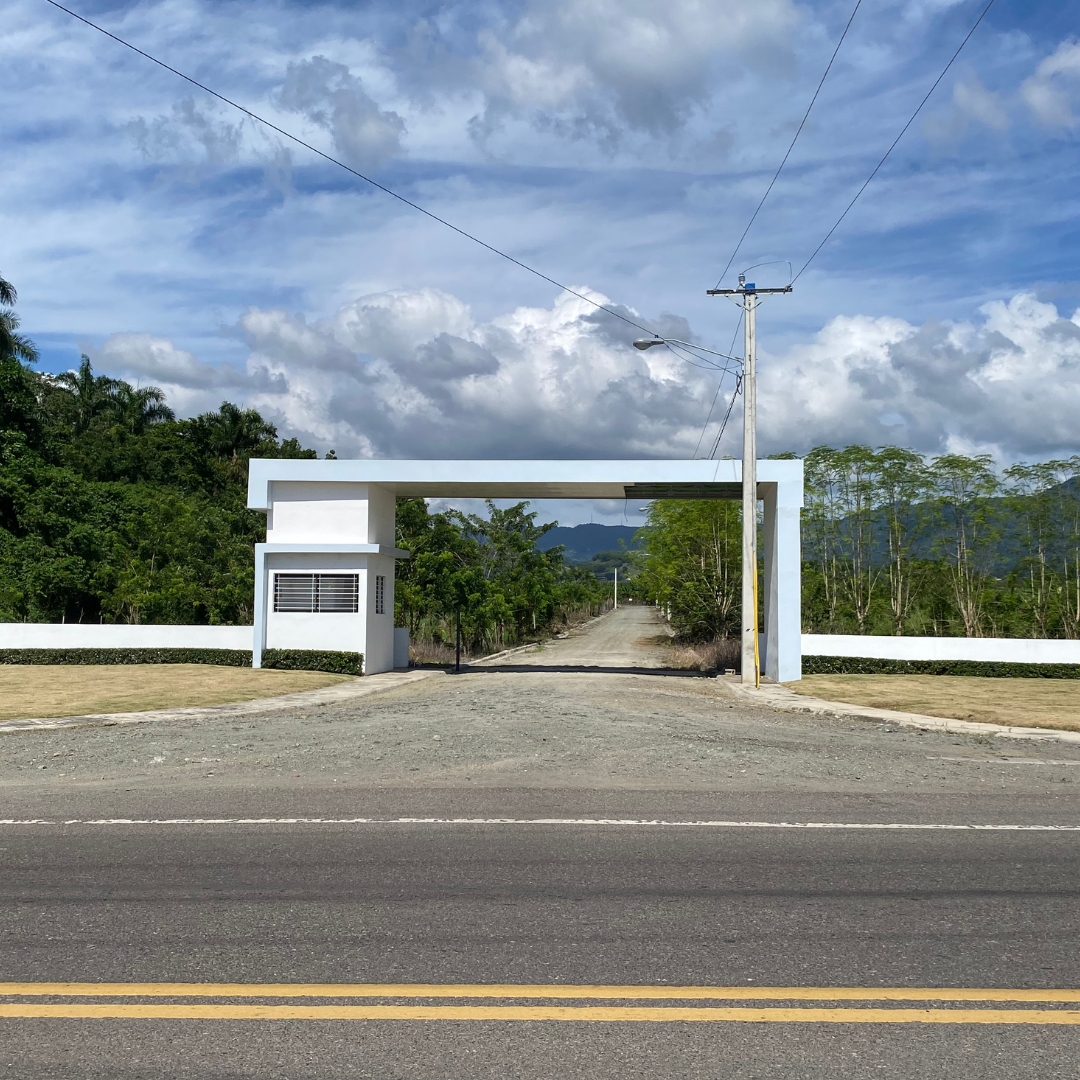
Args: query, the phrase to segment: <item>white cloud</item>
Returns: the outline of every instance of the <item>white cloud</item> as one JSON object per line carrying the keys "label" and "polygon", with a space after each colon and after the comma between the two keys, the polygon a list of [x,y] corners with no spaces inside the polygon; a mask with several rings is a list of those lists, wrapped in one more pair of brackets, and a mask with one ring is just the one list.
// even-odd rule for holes
{"label": "white cloud", "polygon": [[[250,309],[238,326],[250,348],[245,370],[213,367],[162,340],[142,335],[116,335],[100,352],[100,362],[113,372],[134,373],[161,381],[187,412],[213,407],[232,391],[307,444],[348,456],[419,457],[693,457],[716,382],[716,374],[688,366],[662,348],[639,353],[630,344],[635,332],[566,293],[548,307],[522,307],[486,322],[476,320],[459,298],[431,289],[366,295],[346,305],[332,318],[311,322],[280,310]],[[832,319],[811,341],[761,362],[760,422],[762,451],[805,450],[818,443],[902,443],[926,452],[985,449],[1004,459],[1080,451],[1080,312],[1069,320],[1028,292],[984,305],[976,322],[913,324],[895,317],[845,316]],[[730,393],[730,379],[703,447],[710,446]],[[737,424],[733,424],[721,452],[738,451]],[[681,338],[690,330],[669,315],[667,321]]]}
{"label": "white cloud", "polygon": [[509,118],[526,119],[540,127],[569,137],[596,137],[613,144],[626,131],[666,138],[680,129],[692,109],[706,100],[722,69],[724,81],[730,86],[747,68],[784,77],[792,68],[791,34],[800,22],[793,0],[760,0],[752,5],[730,0],[670,0],[662,5],[649,0],[532,0],[517,17],[504,24],[486,26],[475,35],[474,56],[454,56],[442,27],[425,19],[413,27],[413,78],[420,84],[439,85],[442,90],[479,90],[483,96],[483,107],[472,122],[473,135],[486,138]]}
{"label": "white cloud", "polygon": [[1080,96],[1080,41],[1063,41],[1052,54],[1041,61],[1034,74],[1021,85],[1021,96],[1038,122],[1048,127],[1076,127],[1080,122],[1074,107]]}
{"label": "white cloud", "polygon": [[361,79],[352,74],[347,66],[320,55],[297,63],[290,63],[276,103],[283,109],[303,114],[308,120],[331,133],[335,148],[346,163],[360,169],[374,169],[401,153],[401,141],[406,124],[396,112],[382,110],[366,91]]}
{"label": "white cloud", "polygon": [[1030,293],[1019,293],[1007,303],[998,300],[981,307],[981,323],[927,323],[919,328],[899,318],[837,317],[814,340],[763,366],[761,415],[765,441],[802,450],[816,443],[902,443],[930,453],[951,448],[987,450],[1006,460],[1019,456],[1077,452],[1080,446],[1076,417],[1080,411],[1080,313],[1065,320],[1052,304],[1041,303]]}
{"label": "white cloud", "polygon": [[976,76],[970,75],[957,81],[954,87],[951,103],[947,108],[930,118],[926,125],[927,134],[936,141],[947,143],[959,142],[973,128],[987,128],[991,130],[1004,131],[1010,126],[1010,119],[1006,108],[998,95],[988,90]]}
{"label": "white cloud", "polygon": [[236,160],[242,143],[242,125],[215,118],[210,108],[197,106],[191,97],[174,104],[169,115],[162,115],[149,120],[139,116],[128,124],[128,129],[138,147],[145,156],[153,160],[176,160],[187,162],[201,158],[212,165],[230,164]]}
{"label": "white cloud", "polygon": [[143,335],[117,335],[99,352],[99,362],[113,372],[134,373],[160,381],[171,393],[181,391],[185,411],[214,407],[230,386],[290,433],[323,450],[332,446],[342,455],[524,457],[680,456],[692,453],[715,385],[715,376],[689,367],[663,349],[643,354],[629,346],[634,335],[578,298],[563,293],[550,308],[519,308],[489,322],[478,322],[460,300],[434,289],[368,295],[346,305],[332,318],[312,323],[280,310],[250,309],[238,326],[250,349],[245,371],[214,368],[164,341]]}

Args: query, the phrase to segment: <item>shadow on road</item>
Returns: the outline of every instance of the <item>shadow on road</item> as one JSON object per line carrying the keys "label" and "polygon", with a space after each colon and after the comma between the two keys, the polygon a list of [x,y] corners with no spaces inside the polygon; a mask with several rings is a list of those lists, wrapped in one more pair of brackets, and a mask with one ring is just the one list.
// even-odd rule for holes
{"label": "shadow on road", "polygon": [[[716,673],[698,671],[637,666],[614,666],[559,664],[507,664],[470,666],[463,662],[459,674],[474,673],[578,673],[643,675],[688,678],[714,678]],[[455,669],[451,667],[446,670],[451,674],[456,674]]]}

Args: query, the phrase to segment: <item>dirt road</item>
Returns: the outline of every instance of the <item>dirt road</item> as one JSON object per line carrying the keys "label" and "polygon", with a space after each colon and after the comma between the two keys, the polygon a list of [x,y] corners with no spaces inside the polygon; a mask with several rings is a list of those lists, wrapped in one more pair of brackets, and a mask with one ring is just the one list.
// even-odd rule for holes
{"label": "dirt road", "polygon": [[540,667],[554,669],[596,668],[614,670],[647,670],[665,667],[667,651],[663,643],[670,633],[655,607],[627,606],[611,611],[565,637],[547,642],[540,646],[486,662],[483,666],[516,667]]}

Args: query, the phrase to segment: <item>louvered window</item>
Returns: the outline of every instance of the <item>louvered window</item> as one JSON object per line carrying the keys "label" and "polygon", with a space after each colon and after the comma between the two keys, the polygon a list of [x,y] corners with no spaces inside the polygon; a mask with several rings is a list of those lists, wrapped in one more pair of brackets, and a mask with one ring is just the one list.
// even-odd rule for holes
{"label": "louvered window", "polygon": [[385,576],[381,575],[376,575],[375,580],[375,614],[385,614]]}
{"label": "louvered window", "polygon": [[359,579],[358,574],[312,574],[276,573],[274,580],[274,612],[323,612],[354,613],[358,611]]}

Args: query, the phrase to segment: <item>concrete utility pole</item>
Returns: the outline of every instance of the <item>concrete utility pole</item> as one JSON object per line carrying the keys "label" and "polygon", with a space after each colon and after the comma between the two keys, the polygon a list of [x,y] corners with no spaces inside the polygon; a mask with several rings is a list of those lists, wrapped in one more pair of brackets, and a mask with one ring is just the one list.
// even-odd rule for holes
{"label": "concrete utility pole", "polygon": [[614,600],[613,609],[617,609],[618,605],[618,569],[616,565],[614,572]]}
{"label": "concrete utility pole", "polygon": [[756,434],[756,312],[759,294],[791,293],[792,287],[758,289],[754,283],[746,283],[745,274],[739,274],[739,288],[707,290],[708,295],[741,296],[744,316],[744,349],[742,391],[744,400],[742,473],[742,645],[741,681],[759,686],[761,670],[758,619]]}

